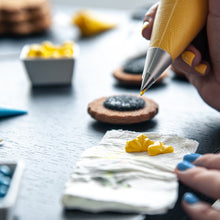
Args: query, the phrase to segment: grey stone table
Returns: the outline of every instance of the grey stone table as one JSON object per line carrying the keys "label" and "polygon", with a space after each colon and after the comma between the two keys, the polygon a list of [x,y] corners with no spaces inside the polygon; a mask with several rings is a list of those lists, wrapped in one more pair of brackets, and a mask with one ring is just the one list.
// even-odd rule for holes
{"label": "grey stone table", "polygon": [[[128,39],[135,21],[131,20],[128,12],[118,10],[112,11],[106,11],[121,23],[116,29],[88,39],[80,39],[72,27],[63,25],[56,21],[49,33],[42,36],[35,36],[28,38],[0,38],[0,106],[4,107],[24,109],[28,111],[27,115],[2,119],[0,121],[0,136],[4,141],[4,145],[0,147],[0,159],[11,160],[22,159],[25,163],[25,169],[15,212],[16,217],[21,220],[58,220],[77,219],[81,220],[92,219],[96,220],[123,219],[131,220],[152,219],[180,219],[183,214],[178,206],[167,215],[163,216],[144,216],[136,214],[130,215],[112,213],[92,214],[76,211],[68,212],[64,211],[60,201],[64,186],[82,151],[99,143],[106,131],[112,129],[125,129],[135,131],[169,133],[176,134],[180,136],[197,140],[200,144],[198,149],[199,153],[218,152],[220,148],[220,116],[218,112],[208,106],[202,101],[194,87],[184,80],[180,80],[173,76],[168,77],[163,84],[149,90],[145,95],[159,103],[159,113],[153,120],[141,124],[126,126],[119,126],[100,123],[93,120],[87,113],[87,105],[91,100],[107,95],[129,93],[139,94],[139,88],[120,86],[112,76],[112,72],[121,64],[122,60],[120,55],[122,46]],[[80,53],[75,68],[72,86],[66,87],[50,87],[32,88],[18,55],[23,45],[27,43],[34,43],[49,40],[55,43],[59,43],[70,38],[77,42],[80,48]],[[61,6],[54,7],[55,15],[68,16],[72,13],[72,8]]]}

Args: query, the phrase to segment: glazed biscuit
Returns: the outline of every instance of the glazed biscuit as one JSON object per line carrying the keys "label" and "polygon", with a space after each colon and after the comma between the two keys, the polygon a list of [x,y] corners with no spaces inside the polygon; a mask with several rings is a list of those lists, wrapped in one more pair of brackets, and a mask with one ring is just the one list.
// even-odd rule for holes
{"label": "glazed biscuit", "polygon": [[[131,124],[138,123],[150,120],[151,119],[158,113],[158,104],[156,103],[152,100],[142,96],[141,97],[136,95],[121,95],[119,96],[115,96],[105,97],[100,98],[93,101],[88,105],[88,113],[95,119],[102,122],[113,124]],[[115,98],[117,99],[112,101],[113,104],[113,108],[112,108],[108,106],[106,108],[106,101],[108,101],[112,99],[116,99]],[[134,105],[133,106],[132,110],[127,109],[124,107],[132,105]],[[119,108],[116,108],[114,105],[119,105]],[[142,106],[138,106],[141,102]],[[120,105],[123,106],[121,110]],[[132,99],[134,98],[135,100]]]}
{"label": "glazed biscuit", "polygon": [[[124,72],[122,67],[121,67],[117,69],[113,72],[113,75],[119,82],[123,84],[134,85],[141,85],[142,79],[142,73],[144,72],[142,72],[139,74],[133,74]],[[166,71],[164,71],[162,75],[158,78],[157,82],[159,82],[168,75],[168,72]]]}
{"label": "glazed biscuit", "polygon": [[32,10],[27,9],[18,11],[15,13],[9,13],[5,11],[2,11],[2,13],[0,9],[0,23],[5,23],[9,24],[12,23],[16,23],[33,20],[38,19],[39,19],[42,17],[51,13],[50,11],[50,7],[48,3],[43,7],[37,8],[37,9],[32,11]]}
{"label": "glazed biscuit", "polygon": [[[145,57],[138,57],[140,58],[135,58],[127,61],[122,67],[120,67],[113,72],[113,75],[120,83],[128,85],[136,85],[140,86],[142,81],[142,75],[145,63]],[[159,77],[160,78],[156,81],[159,82],[168,75],[167,71],[166,71]]]}
{"label": "glazed biscuit", "polygon": [[50,15],[47,15],[43,17],[43,18],[28,22],[19,22],[15,24],[8,25],[3,23],[0,24],[0,33],[5,34],[25,35],[30,34],[36,33],[40,33],[46,30],[50,27],[52,21]]}
{"label": "glazed biscuit", "polygon": [[43,32],[49,28],[51,24],[51,14],[50,5],[47,0],[9,0],[11,1],[5,0],[0,0],[0,34],[7,34],[24,35]]}
{"label": "glazed biscuit", "polygon": [[0,3],[0,11],[8,13],[15,13],[20,12],[20,10],[30,9],[31,10],[35,10],[36,8],[40,8],[46,6],[44,5],[49,3],[48,2],[47,0],[1,0]]}

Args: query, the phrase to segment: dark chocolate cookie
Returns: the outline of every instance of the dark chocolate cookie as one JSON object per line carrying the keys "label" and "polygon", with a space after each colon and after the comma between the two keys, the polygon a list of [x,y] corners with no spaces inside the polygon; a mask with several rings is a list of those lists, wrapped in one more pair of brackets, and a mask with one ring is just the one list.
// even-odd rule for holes
{"label": "dark chocolate cookie", "polygon": [[95,119],[102,122],[114,124],[132,124],[147,121],[153,118],[158,112],[158,104],[154,102],[154,101],[143,96],[133,95],[120,95],[118,96],[103,97],[95,100],[88,105],[88,113]]}
{"label": "dark chocolate cookie", "polygon": [[[145,57],[139,57],[137,58],[131,59],[125,62],[125,64],[121,67],[117,69],[113,72],[113,75],[120,83],[128,85],[141,85],[142,79],[142,75],[145,63]],[[167,71],[165,71],[159,78],[156,82],[160,82],[163,78],[167,76]]]}
{"label": "dark chocolate cookie", "polygon": [[135,58],[127,61],[123,66],[123,72],[125,72],[129,74],[139,74],[143,72],[144,67],[146,58],[144,57],[137,57],[139,58]]}

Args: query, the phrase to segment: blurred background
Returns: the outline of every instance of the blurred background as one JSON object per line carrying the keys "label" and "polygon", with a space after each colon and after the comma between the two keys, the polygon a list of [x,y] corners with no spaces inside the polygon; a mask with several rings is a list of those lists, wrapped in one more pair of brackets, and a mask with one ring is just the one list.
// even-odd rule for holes
{"label": "blurred background", "polygon": [[59,3],[66,4],[70,4],[74,6],[91,7],[105,7],[109,8],[128,9],[132,9],[135,7],[141,7],[147,4],[152,4],[158,1],[156,0],[117,0],[82,0],[78,1],[68,0],[51,0],[52,3]]}

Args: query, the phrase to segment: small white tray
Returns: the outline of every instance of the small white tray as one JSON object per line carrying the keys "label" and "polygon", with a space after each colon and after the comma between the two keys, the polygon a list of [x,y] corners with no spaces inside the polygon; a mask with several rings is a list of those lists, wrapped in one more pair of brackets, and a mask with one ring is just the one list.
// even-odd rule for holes
{"label": "small white tray", "polygon": [[13,172],[9,188],[7,193],[5,197],[1,198],[0,199],[0,219],[3,220],[11,220],[13,219],[13,215],[14,207],[16,202],[22,175],[24,167],[24,163],[22,161],[14,162],[10,162],[0,161],[0,165],[6,165],[10,167],[13,171]]}
{"label": "small white tray", "polygon": [[72,57],[68,58],[33,58],[27,57],[27,54],[29,50],[30,46],[31,45],[25,45],[22,50],[20,56],[20,58],[24,64],[24,66],[27,72],[29,78],[33,86],[38,86],[59,85],[69,85],[73,82],[72,81],[73,72],[77,55],[78,51],[79,50],[77,45],[74,45],[74,52]]}

